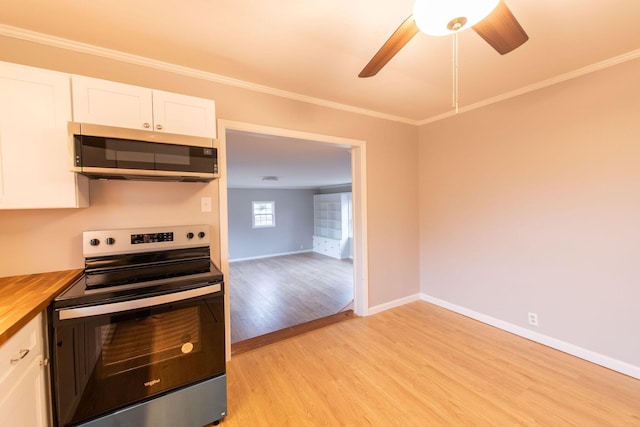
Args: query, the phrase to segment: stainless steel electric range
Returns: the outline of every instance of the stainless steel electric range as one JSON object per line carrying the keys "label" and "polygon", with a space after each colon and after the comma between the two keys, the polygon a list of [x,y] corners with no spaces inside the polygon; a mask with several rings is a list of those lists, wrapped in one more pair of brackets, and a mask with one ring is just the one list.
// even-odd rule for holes
{"label": "stainless steel electric range", "polygon": [[117,426],[198,427],[218,422],[227,415],[226,394],[224,296],[223,275],[210,260],[209,225],[195,225],[130,229],[88,231],[83,233],[83,251],[85,259],[85,274],[58,297],[49,308],[54,420],[57,426],[113,427]]}

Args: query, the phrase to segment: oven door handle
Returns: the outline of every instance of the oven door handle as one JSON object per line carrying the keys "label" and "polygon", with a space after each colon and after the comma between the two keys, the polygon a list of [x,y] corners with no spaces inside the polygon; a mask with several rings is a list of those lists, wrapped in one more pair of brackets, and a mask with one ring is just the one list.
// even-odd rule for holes
{"label": "oven door handle", "polygon": [[60,320],[64,320],[82,318],[100,315],[117,313],[125,311],[156,306],[163,304],[181,301],[214,293],[220,291],[222,286],[220,282],[212,285],[173,293],[143,298],[127,301],[75,308],[56,309]]}

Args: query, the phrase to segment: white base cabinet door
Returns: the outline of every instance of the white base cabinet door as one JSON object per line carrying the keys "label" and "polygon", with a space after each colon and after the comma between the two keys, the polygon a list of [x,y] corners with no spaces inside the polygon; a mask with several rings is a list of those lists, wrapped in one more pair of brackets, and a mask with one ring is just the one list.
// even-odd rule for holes
{"label": "white base cabinet door", "polygon": [[341,240],[328,238],[314,235],[313,238],[313,250],[318,253],[329,256],[334,258],[341,259]]}
{"label": "white base cabinet door", "polygon": [[0,401],[0,426],[48,427],[50,425],[48,417],[48,406],[44,375],[42,374],[45,370],[42,365],[42,356],[35,359],[25,368],[20,377],[10,380],[10,384],[2,387],[2,398]]}
{"label": "white base cabinet door", "polygon": [[2,369],[0,373],[0,426],[48,427],[50,424],[47,381],[48,370],[43,362],[44,358],[43,317],[39,315],[0,347],[0,365]]}
{"label": "white base cabinet door", "polygon": [[66,74],[8,63],[0,63],[0,209],[59,208],[81,207],[88,206],[88,180],[71,172],[72,157],[68,131],[68,123],[71,119],[70,76]]}

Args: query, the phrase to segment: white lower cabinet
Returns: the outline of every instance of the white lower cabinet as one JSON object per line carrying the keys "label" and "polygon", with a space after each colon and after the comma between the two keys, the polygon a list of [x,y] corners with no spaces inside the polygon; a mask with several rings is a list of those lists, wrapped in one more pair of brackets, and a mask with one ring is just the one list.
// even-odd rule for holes
{"label": "white lower cabinet", "polygon": [[313,250],[318,253],[339,259],[343,258],[342,253],[342,244],[341,240],[328,238],[319,236],[313,236]]}
{"label": "white lower cabinet", "polygon": [[0,347],[0,426],[33,427],[45,427],[50,426],[48,390],[47,384],[48,370],[44,363],[44,352],[43,317],[41,313]]}

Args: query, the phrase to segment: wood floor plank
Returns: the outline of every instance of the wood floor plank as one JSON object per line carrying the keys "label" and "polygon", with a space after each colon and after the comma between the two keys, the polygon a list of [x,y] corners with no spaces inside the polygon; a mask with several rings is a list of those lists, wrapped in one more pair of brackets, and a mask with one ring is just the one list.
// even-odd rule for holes
{"label": "wood floor plank", "polygon": [[500,330],[424,302],[416,302],[364,318],[358,317],[235,356],[227,365],[229,414],[223,423],[226,427],[241,426],[563,426],[640,426],[640,381]]}
{"label": "wood floor plank", "polygon": [[346,308],[353,299],[353,264],[351,259],[340,260],[312,252],[296,254],[230,263],[229,280],[231,328],[231,342],[235,343],[324,317],[332,315]]}

